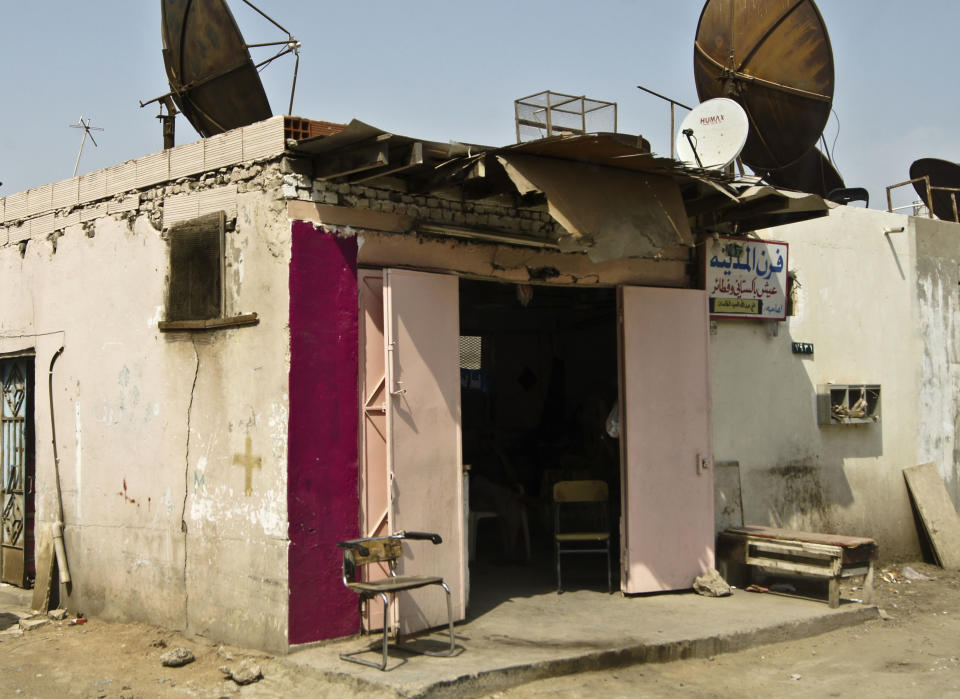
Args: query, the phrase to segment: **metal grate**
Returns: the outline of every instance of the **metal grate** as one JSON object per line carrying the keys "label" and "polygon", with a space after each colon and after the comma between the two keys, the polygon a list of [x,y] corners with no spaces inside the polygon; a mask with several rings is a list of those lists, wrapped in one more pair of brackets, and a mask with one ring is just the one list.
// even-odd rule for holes
{"label": "metal grate", "polygon": [[584,96],[576,96],[547,91],[515,100],[515,111],[517,143],[564,135],[581,135],[589,133],[617,132],[617,104],[588,98]]}
{"label": "metal grate", "polygon": [[460,336],[460,368],[464,369],[477,370],[482,369],[482,338],[479,336]]}

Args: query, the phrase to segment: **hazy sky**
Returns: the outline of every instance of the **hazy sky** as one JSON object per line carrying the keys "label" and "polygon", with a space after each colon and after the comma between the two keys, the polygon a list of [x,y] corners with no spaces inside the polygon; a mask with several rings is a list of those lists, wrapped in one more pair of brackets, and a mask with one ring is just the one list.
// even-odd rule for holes
{"label": "hazy sky", "polygon": [[[385,130],[435,141],[455,140],[497,146],[515,142],[513,100],[547,89],[619,103],[619,131],[645,135],[659,154],[669,154],[669,111],[666,104],[636,89],[638,83],[688,104],[697,103],[692,70],[692,46],[703,0],[594,0],[590,2],[503,0],[465,3],[454,0],[353,0],[349,2],[258,0],[257,5],[292,32],[303,44],[294,114],[341,123],[356,118]],[[138,103],[168,91],[160,50],[160,0],[30,1],[0,0],[0,171],[0,197],[71,176],[83,132],[70,128],[82,114],[105,131],[94,133],[99,147],[88,143],[80,163],[80,174],[160,150],[163,143],[155,104],[141,110]],[[827,24],[836,62],[835,114],[825,131],[847,185],[868,187],[873,208],[885,207],[884,187],[907,179],[910,162],[923,156],[960,161],[956,122],[960,110],[960,93],[947,67],[955,62],[960,5],[956,0],[821,0],[818,4]],[[290,56],[275,62],[261,74],[275,113],[286,112],[293,66]],[[285,35],[238,0],[228,1],[248,43],[285,39]],[[178,144],[197,140],[197,135],[182,117],[178,119]],[[916,198],[903,190],[896,204]],[[254,58],[266,58],[270,49],[257,49]]]}

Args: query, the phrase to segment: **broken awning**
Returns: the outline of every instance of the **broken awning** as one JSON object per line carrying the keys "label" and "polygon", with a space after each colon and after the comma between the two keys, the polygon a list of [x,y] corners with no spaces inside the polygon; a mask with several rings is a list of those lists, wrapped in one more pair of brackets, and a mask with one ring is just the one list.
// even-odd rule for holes
{"label": "broken awning", "polygon": [[563,160],[501,150],[497,158],[522,196],[537,190],[545,195],[550,214],[574,240],[559,240],[562,247],[569,249],[585,249],[593,261],[650,255],[677,245],[693,245],[693,238],[680,190],[675,182],[667,176],[569,160]]}
{"label": "broken awning", "polygon": [[[389,133],[355,120],[338,133],[290,143],[292,149],[314,157],[314,176],[321,179],[358,183],[389,176],[405,181],[409,192],[419,194],[441,191],[470,201],[499,196],[515,197],[515,206],[546,207],[559,226],[523,237],[567,251],[585,252],[594,262],[620,258],[651,256],[677,245],[694,245],[694,235],[716,233],[736,235],[825,215],[829,205],[819,196],[792,192],[758,184],[758,178],[738,178],[722,172],[687,167],[678,161],[653,155],[647,142],[635,136],[607,133],[555,137],[497,148],[467,144],[424,141]],[[491,232],[477,229],[477,238]],[[468,228],[457,234],[470,238]]]}

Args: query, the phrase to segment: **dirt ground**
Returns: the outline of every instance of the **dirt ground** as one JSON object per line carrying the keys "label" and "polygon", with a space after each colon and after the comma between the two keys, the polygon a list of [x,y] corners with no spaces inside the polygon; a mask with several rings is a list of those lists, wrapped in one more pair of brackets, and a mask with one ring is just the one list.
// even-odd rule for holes
{"label": "dirt ground", "polygon": [[[921,562],[891,566],[875,581],[875,602],[881,610],[881,619],[801,640],[774,644],[705,659],[691,659],[662,664],[638,665],[618,670],[589,673],[534,682],[491,696],[518,699],[564,697],[837,697],[852,695],[875,697],[960,697],[960,571],[947,571]],[[907,567],[934,580],[910,580],[905,571]],[[857,597],[857,590],[843,592],[843,597]]]}
{"label": "dirt ground", "polygon": [[[852,692],[873,697],[960,696],[960,572],[948,572],[919,562],[908,567],[934,580],[910,580],[906,565],[891,566],[876,582],[876,600],[885,618],[800,641],[790,641],[711,658],[642,665],[616,670],[560,677],[527,684],[492,696],[513,698],[568,697],[715,697],[770,696],[805,697],[843,696]],[[287,665],[282,658],[212,644],[146,625],[110,623],[93,619],[82,625],[71,625],[69,619],[19,633],[19,619],[0,607],[0,697],[63,697],[132,698],[194,696],[201,697],[340,697],[352,694],[349,688],[320,682]],[[243,688],[225,678],[219,667],[236,667],[246,657],[260,665],[264,678]],[[162,667],[159,656],[176,647],[190,648],[196,656],[196,661],[180,668]]]}

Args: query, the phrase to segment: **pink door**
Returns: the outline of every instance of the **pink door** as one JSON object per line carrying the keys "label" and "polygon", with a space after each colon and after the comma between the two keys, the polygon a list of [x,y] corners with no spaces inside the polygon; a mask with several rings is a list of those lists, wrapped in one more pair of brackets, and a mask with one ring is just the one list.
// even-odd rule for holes
{"label": "pink door", "polygon": [[621,539],[622,590],[626,593],[641,593],[691,588],[694,578],[714,565],[714,531],[712,457],[709,384],[709,319],[706,293],[700,290],[621,287],[619,296],[620,332],[622,506]]}
{"label": "pink door", "polygon": [[[462,619],[465,613],[463,532],[459,355],[459,282],[455,276],[391,269],[385,271],[384,285],[386,362],[386,420],[388,485],[390,489],[389,518],[392,531],[405,530],[436,532],[442,536],[443,544],[435,546],[424,540],[406,544],[400,574],[441,575],[453,591],[455,619]],[[446,599],[437,586],[400,594],[399,605],[400,631],[405,634],[447,623]]]}
{"label": "pink door", "polygon": [[[359,370],[360,396],[361,400],[359,465],[360,527],[361,537],[383,536],[391,532],[389,495],[387,469],[386,391],[384,327],[383,270],[360,269],[358,273],[359,321],[361,360]],[[368,630],[383,629],[383,605],[369,604],[364,606],[364,626]],[[365,572],[369,581],[385,577],[389,574],[386,565],[368,566]]]}

